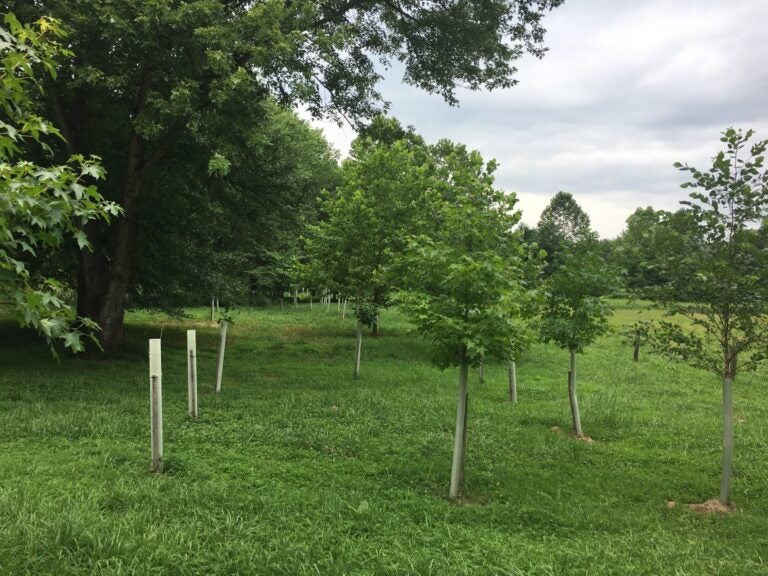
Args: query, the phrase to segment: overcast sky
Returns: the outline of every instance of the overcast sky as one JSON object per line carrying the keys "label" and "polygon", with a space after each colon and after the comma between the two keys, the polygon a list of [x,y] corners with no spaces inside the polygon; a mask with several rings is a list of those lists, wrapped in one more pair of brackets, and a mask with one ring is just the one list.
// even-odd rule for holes
{"label": "overcast sky", "polygon": [[[498,160],[497,186],[517,193],[525,222],[535,225],[543,208],[558,190],[570,191],[589,215],[600,236],[610,238],[620,234],[626,219],[637,207],[651,205],[658,209],[675,209],[687,193],[679,187],[686,177],[671,166],[676,160],[705,168],[720,147],[719,135],[727,126],[754,128],[759,138],[768,138],[768,0],[569,0],[545,17],[547,54],[542,61],[529,57],[519,63],[519,85],[507,90],[491,92],[460,92],[461,107],[451,109],[438,97],[402,84],[399,76],[391,73],[381,85],[383,96],[392,103],[391,114],[432,142],[445,137],[479,150],[485,158]],[[344,155],[355,135],[351,128],[315,123]]]}

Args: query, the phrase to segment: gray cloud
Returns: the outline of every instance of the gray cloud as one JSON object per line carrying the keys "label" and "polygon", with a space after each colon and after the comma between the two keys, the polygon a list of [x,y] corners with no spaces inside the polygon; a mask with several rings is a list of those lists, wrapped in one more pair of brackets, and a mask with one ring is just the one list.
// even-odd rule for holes
{"label": "gray cloud", "polygon": [[[606,238],[620,233],[626,217],[640,205],[674,210],[687,194],[678,187],[686,178],[671,166],[677,160],[704,167],[719,148],[719,133],[729,126],[755,128],[759,138],[768,138],[768,109],[765,98],[768,93],[768,47],[763,28],[768,19],[768,2],[761,0],[651,0],[647,2],[606,0],[570,0],[546,17],[548,53],[543,60],[530,59],[520,62],[518,87],[496,92],[460,92],[461,108],[451,108],[436,97],[402,84],[396,67],[390,71],[381,87],[384,97],[392,102],[392,114],[406,125],[413,125],[429,142],[445,137],[464,143],[499,161],[498,186],[518,193],[524,221],[534,225],[550,197],[559,190],[571,191],[589,214],[595,227]],[[350,129],[321,124],[336,146],[345,153],[355,133]]]}

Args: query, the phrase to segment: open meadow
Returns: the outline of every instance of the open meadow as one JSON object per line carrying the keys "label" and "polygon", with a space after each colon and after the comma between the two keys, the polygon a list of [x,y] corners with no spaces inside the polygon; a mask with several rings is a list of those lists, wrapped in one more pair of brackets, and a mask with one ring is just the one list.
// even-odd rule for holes
{"label": "open meadow", "polygon": [[[458,369],[440,371],[429,363],[429,349],[395,310],[383,313],[380,338],[364,338],[361,377],[353,380],[354,318],[341,319],[334,303],[329,313],[323,306],[236,310],[229,334],[221,394],[212,393],[219,333],[200,308],[181,320],[135,312],[127,317],[128,345],[120,359],[68,358],[55,362],[44,344],[6,320],[0,329],[0,574],[180,574],[299,574],[734,575],[768,574],[768,407],[766,371],[740,376],[735,384],[736,444],[732,514],[703,516],[684,506],[717,497],[721,452],[721,387],[716,377],[641,351],[639,363],[632,363],[632,349],[615,333],[601,338],[578,360],[582,425],[592,444],[571,438],[566,382],[568,353],[549,345],[536,345],[518,360],[518,405],[508,402],[506,365],[488,363],[483,384],[471,371],[466,479],[462,500],[448,501]],[[147,338],[163,337],[165,474],[150,474]],[[187,328],[198,328],[199,421],[188,420],[185,347]],[[618,301],[612,322],[616,328],[654,314]]]}

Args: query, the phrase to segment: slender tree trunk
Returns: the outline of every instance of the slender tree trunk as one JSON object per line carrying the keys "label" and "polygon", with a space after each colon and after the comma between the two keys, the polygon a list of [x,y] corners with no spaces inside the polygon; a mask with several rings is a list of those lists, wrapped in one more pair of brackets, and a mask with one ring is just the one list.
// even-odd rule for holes
{"label": "slender tree trunk", "polygon": [[379,326],[379,316],[380,315],[376,314],[373,319],[372,322],[372,329],[371,334],[373,337],[377,337],[380,335]]}
{"label": "slender tree trunk", "polygon": [[509,396],[510,402],[516,404],[517,400],[516,363],[514,359],[509,362],[508,374],[509,380]]}
{"label": "slender tree trunk", "polygon": [[464,477],[464,471],[466,456],[466,431],[468,398],[467,385],[469,366],[468,361],[464,360],[460,366],[459,383],[457,401],[457,408],[451,481],[449,495],[450,499],[456,499],[460,492]]}
{"label": "slender tree trunk", "polygon": [[568,377],[568,383],[569,397],[572,416],[572,421],[574,434],[579,438],[583,437],[576,388],[576,354],[575,350],[570,350],[570,369]]}
{"label": "slender tree trunk", "polygon": [[635,341],[634,345],[633,354],[633,361],[637,363],[639,359],[640,343],[641,342]]}
{"label": "slender tree trunk", "polygon": [[734,443],[733,418],[733,407],[732,396],[733,378],[727,375],[723,380],[723,449],[722,472],[719,501],[725,505],[730,505],[730,492]]}
{"label": "slender tree trunk", "polygon": [[354,367],[354,378],[358,378],[360,371],[361,356],[362,336],[363,328],[362,321],[358,319],[356,330],[355,362]]}
{"label": "slender tree trunk", "polygon": [[481,359],[478,370],[479,380],[479,382],[481,385],[484,381],[484,361],[482,360]]}

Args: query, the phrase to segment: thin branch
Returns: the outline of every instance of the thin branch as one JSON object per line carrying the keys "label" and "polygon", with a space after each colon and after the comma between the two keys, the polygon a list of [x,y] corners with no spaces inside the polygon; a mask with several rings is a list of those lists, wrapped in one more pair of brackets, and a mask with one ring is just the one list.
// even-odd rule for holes
{"label": "thin branch", "polygon": [[365,4],[369,0],[349,0],[338,8],[322,18],[312,23],[312,28],[319,28],[327,24],[338,22],[338,20],[343,19],[348,12],[357,8]]}

